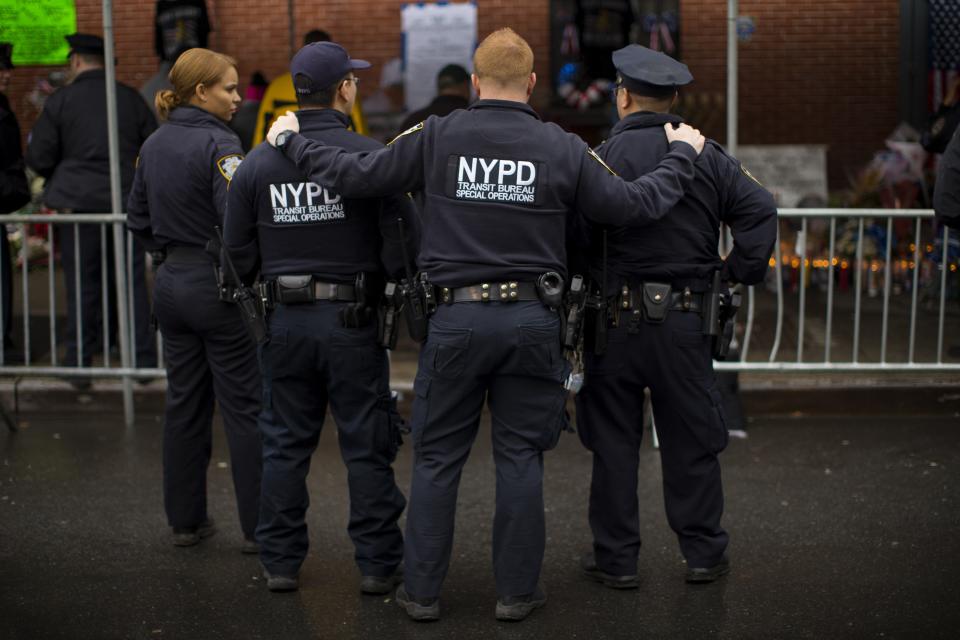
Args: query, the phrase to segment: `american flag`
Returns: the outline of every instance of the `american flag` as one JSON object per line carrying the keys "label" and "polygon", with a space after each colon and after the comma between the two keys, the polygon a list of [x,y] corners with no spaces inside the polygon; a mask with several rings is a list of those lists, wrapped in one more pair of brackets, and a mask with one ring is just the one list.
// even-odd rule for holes
{"label": "american flag", "polygon": [[930,67],[929,94],[931,111],[936,111],[951,88],[960,78],[960,2],[956,0],[929,0],[930,58]]}

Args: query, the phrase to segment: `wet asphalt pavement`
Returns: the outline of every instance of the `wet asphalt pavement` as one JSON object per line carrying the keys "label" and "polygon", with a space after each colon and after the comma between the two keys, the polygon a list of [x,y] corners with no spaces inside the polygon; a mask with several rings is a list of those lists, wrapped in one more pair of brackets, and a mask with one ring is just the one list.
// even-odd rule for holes
{"label": "wet asphalt pavement", "polygon": [[[658,454],[647,444],[642,452],[641,509],[644,542],[640,559],[641,587],[635,591],[612,591],[580,577],[576,559],[590,544],[585,508],[591,460],[575,436],[564,436],[557,450],[546,455],[547,550],[542,578],[550,601],[522,624],[499,623],[492,618],[495,599],[490,558],[494,477],[488,429],[482,429],[462,481],[453,562],[442,597],[443,620],[428,625],[410,622],[390,597],[361,596],[346,527],[345,473],[330,428],[325,429],[309,480],[312,502],[308,516],[312,545],[297,594],[270,594],[266,589],[255,558],[242,555],[224,437],[218,423],[209,480],[211,511],[220,531],[194,548],[174,548],[161,510],[161,408],[155,399],[141,399],[136,428],[126,431],[115,403],[93,398],[81,405],[26,397],[22,431],[9,435],[0,424],[0,639],[9,640],[44,638],[253,638],[293,640],[303,638],[746,638],[956,638],[960,633],[960,416],[960,393],[943,391],[936,415],[754,417],[747,440],[733,440],[723,456],[732,573],[712,586],[684,585],[682,559],[663,513]],[[405,445],[396,466],[402,488],[408,488],[411,449]]]}

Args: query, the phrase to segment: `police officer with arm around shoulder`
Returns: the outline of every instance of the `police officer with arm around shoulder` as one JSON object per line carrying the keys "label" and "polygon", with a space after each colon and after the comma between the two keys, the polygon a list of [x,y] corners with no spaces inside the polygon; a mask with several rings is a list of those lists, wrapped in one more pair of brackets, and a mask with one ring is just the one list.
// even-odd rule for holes
{"label": "police officer with arm around shoulder", "polygon": [[[638,449],[641,442],[644,388],[650,387],[662,462],[665,504],[669,523],[677,535],[687,564],[687,582],[710,582],[728,572],[727,534],[720,524],[723,507],[719,455],[729,440],[712,365],[712,351],[724,327],[732,331],[731,297],[719,282],[758,283],[765,274],[776,236],[776,209],[772,196],[716,143],[709,139],[696,164],[696,177],[668,216],[641,229],[613,226],[591,228],[589,262],[599,307],[585,337],[585,385],[577,397],[577,426],[584,445],[594,454],[589,514],[595,549],[580,560],[586,575],[616,589],[637,587],[637,559],[640,543],[637,493]],[[635,44],[612,54],[619,76],[615,96],[621,119],[597,153],[626,180],[652,171],[669,148],[662,125],[683,120],[669,113],[679,87],[693,80],[686,66],[663,54]],[[730,225],[736,244],[725,262],[717,255],[720,223]]]}
{"label": "police officer with arm around shoulder", "polygon": [[[270,145],[260,145],[247,157],[231,185],[224,241],[246,281],[251,283],[259,267],[263,296],[269,309],[269,337],[260,354],[264,399],[260,422],[264,441],[264,468],[260,519],[256,537],[270,590],[295,590],[309,544],[305,515],[309,501],[305,480],[318,442],[328,403],[338,428],[338,441],[347,470],[351,504],[348,530],[355,546],[355,559],[362,575],[361,592],[372,594],[389,593],[398,582],[404,542],[397,521],[407,502],[396,484],[392,467],[400,440],[398,416],[391,408],[388,361],[377,335],[377,307],[384,289],[384,278],[399,278],[405,271],[404,256],[416,256],[414,209],[406,194],[380,198],[346,198],[329,184],[311,182],[292,161]],[[348,116],[357,97],[356,70],[368,68],[369,63],[351,58],[340,45],[330,42],[307,44],[294,57],[290,67],[298,95],[300,128],[304,136],[353,151],[379,149],[382,144],[347,130]]]}
{"label": "police officer with arm around shoulder", "polygon": [[157,111],[166,122],[144,143],[128,204],[128,226],[162,262],[155,277],[154,312],[163,338],[167,383],[164,429],[164,502],[176,546],[192,546],[215,531],[207,510],[206,471],[210,461],[214,402],[219,401],[230,452],[231,468],[244,540],[241,551],[252,554],[259,552],[253,538],[258,519],[261,470],[261,445],[257,425],[260,389],[255,349],[234,302],[235,283],[224,277],[217,237],[226,210],[228,186],[243,158],[239,140],[227,125],[240,102],[234,59],[206,49],[194,48],[181,55],[170,72],[173,89],[157,93]]}
{"label": "police officer with arm around shoulder", "polygon": [[299,123],[291,113],[280,118],[267,137],[317,183],[338,188],[342,196],[382,195],[403,191],[419,192],[423,202],[418,309],[432,313],[416,379],[412,423],[415,458],[406,533],[404,585],[397,590],[397,601],[414,620],[437,620],[440,614],[439,595],[450,561],[459,478],[477,432],[484,400],[490,409],[497,485],[492,554],[498,596],[496,618],[520,621],[547,601],[539,580],[544,549],[543,452],[554,447],[565,424],[565,381],[568,371],[561,349],[559,309],[567,263],[565,236],[569,220],[582,212],[608,224],[642,223],[662,216],[679,200],[693,176],[693,166],[704,138],[689,126],[666,131],[672,146],[656,170],[632,183],[617,178],[579,138],[541,120],[527,104],[534,86],[533,53],[526,41],[508,28],[489,35],[475,51],[473,85],[480,99],[469,108],[442,118],[432,117],[408,130],[382,151],[352,154],[294,133]]}

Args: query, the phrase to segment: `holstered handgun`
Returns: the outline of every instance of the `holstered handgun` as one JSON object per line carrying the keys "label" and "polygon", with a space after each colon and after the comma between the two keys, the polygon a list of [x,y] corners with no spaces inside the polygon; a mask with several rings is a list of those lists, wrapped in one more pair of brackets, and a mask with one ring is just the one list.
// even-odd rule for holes
{"label": "holstered handgun", "polygon": [[[262,299],[251,287],[243,286],[228,250],[222,253],[236,286],[230,286],[226,283],[219,265],[223,241],[221,229],[218,225],[215,229],[219,240],[219,244],[213,241],[207,242],[206,251],[216,256],[218,264],[215,269],[218,277],[218,287],[220,292],[221,300],[235,303],[240,312],[241,317],[251,336],[258,345],[263,344],[268,339],[268,333]],[[229,296],[226,301],[223,296]]]}
{"label": "holstered handgun", "polygon": [[371,318],[371,310],[368,304],[368,290],[367,275],[363,272],[359,272],[355,279],[354,285],[356,298],[355,302],[344,305],[339,309],[338,315],[342,327],[355,329],[367,326]]}
{"label": "holstered handgun", "polygon": [[399,333],[399,323],[403,300],[399,286],[396,282],[388,281],[385,286],[383,299],[381,304],[378,308],[378,341],[381,346],[393,350],[396,346]]}
{"label": "holstered handgun", "polygon": [[403,300],[402,308],[410,337],[420,344],[426,340],[428,327],[428,316],[425,297],[423,291],[422,280],[413,280],[406,278],[400,282],[400,294]]}
{"label": "holstered handgun", "polygon": [[586,307],[587,292],[583,277],[579,275],[574,275],[571,280],[570,287],[566,297],[566,319],[563,343],[564,349],[570,352],[575,351],[581,343],[583,324]]}
{"label": "holstered handgun", "polygon": [[741,297],[739,292],[732,292],[724,287],[721,281],[720,270],[713,272],[710,290],[704,294],[704,300],[702,312],[704,334],[711,337],[713,359],[722,360],[728,355],[735,328],[735,316],[741,304]]}
{"label": "holstered handgun", "polygon": [[399,294],[402,301],[401,306],[411,339],[419,343],[423,343],[427,339],[428,325],[428,316],[436,310],[436,301],[433,295],[433,290],[427,279],[426,274],[422,273],[418,277],[414,275],[412,262],[406,248],[406,241],[403,218],[398,218],[397,222],[404,266],[406,277],[400,281]]}

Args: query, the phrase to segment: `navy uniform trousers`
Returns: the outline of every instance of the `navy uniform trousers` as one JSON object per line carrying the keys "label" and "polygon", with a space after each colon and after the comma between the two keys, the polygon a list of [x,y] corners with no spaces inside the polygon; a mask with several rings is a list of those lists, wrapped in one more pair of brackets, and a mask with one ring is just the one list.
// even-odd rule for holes
{"label": "navy uniform trousers", "polygon": [[211,458],[214,403],[218,400],[229,447],[231,468],[242,531],[246,537],[253,538],[258,518],[261,472],[261,444],[257,423],[260,395],[260,384],[255,347],[234,304],[219,302],[213,263],[172,262],[172,256],[158,269],[154,291],[154,309],[163,338],[167,383],[164,431],[164,501],[169,524],[174,527],[195,527],[207,518],[206,472]]}
{"label": "navy uniform trousers", "polygon": [[609,329],[609,341],[605,355],[585,354],[585,385],[577,397],[577,423],[582,443],[594,454],[589,509],[589,517],[598,569],[613,575],[634,575],[637,571],[637,556],[641,544],[637,493],[639,449],[642,440],[644,389],[649,386],[660,447],[665,507],[669,524],[676,534],[689,567],[711,567],[719,561],[727,546],[728,534],[719,526],[724,504],[718,456],[728,442],[721,397],[712,366],[710,339],[702,333],[700,314],[671,310],[662,324],[651,324],[639,319],[630,329],[631,311],[622,311],[620,327]]}
{"label": "navy uniform trousers", "polygon": [[309,503],[306,481],[312,456],[317,446],[328,402],[338,429],[338,443],[347,468],[350,505],[348,532],[355,546],[355,560],[363,575],[385,577],[394,574],[402,559],[403,539],[397,522],[407,502],[396,484],[392,466],[399,444],[399,416],[394,410],[389,388],[389,369],[385,350],[377,344],[376,321],[363,328],[343,328],[337,313],[346,303],[320,301],[306,304],[278,305],[269,316],[270,340],[261,349],[263,396],[260,424],[264,446],[264,469],[258,537],[261,561],[272,575],[296,576],[306,556],[309,542],[305,516]]}
{"label": "navy uniform trousers", "polygon": [[554,447],[566,422],[564,381],[568,368],[561,352],[558,314],[535,302],[468,302],[440,306],[431,319],[427,341],[421,349],[412,418],[415,459],[407,520],[405,554],[405,590],[416,598],[437,598],[450,563],[458,487],[462,469],[477,434],[483,403],[488,402],[492,423],[491,433],[496,471],[496,507],[493,531],[493,560],[497,592],[501,597],[533,594],[539,578],[545,545],[543,487],[543,452]]}

